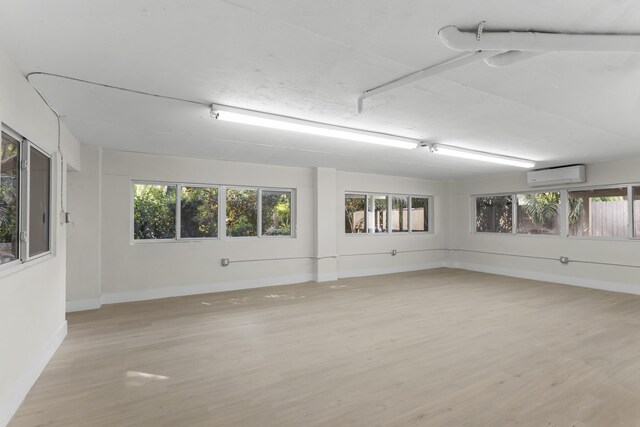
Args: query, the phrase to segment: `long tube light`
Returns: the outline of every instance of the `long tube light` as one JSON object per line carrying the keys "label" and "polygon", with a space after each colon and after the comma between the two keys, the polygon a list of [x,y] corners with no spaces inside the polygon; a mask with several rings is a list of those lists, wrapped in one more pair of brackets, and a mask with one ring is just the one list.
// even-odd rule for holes
{"label": "long tube light", "polygon": [[355,129],[277,115],[248,110],[216,105],[212,103],[210,112],[212,117],[219,120],[269,128],[285,130],[295,132],[374,144],[406,149],[416,149],[419,141],[407,138]]}
{"label": "long tube light", "polygon": [[524,168],[532,168],[535,166],[535,162],[529,160],[505,156],[494,154],[459,148],[441,144],[431,144],[428,149],[433,153],[448,156],[460,158],[480,161],[513,166]]}

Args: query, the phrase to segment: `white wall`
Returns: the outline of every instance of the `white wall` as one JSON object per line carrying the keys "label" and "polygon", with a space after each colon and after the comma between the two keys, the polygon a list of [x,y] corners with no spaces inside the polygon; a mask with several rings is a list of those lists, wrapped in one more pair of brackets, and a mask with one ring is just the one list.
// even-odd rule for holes
{"label": "white wall", "polygon": [[[526,182],[526,172],[508,175],[462,180],[450,183],[452,198],[450,236],[450,247],[459,249],[520,255],[558,258],[565,255],[574,260],[621,264],[640,265],[640,240],[610,240],[594,238],[569,238],[557,236],[521,235],[501,235],[490,233],[471,233],[471,218],[472,212],[471,195],[506,192],[531,191]],[[449,258],[452,266],[502,274],[633,293],[640,293],[640,282],[637,268],[588,264],[574,262],[564,265],[557,261],[464,252],[452,252]],[[573,186],[578,187],[640,182],[640,158],[587,165],[587,183]]]}
{"label": "white wall", "polygon": [[101,235],[100,231],[101,213],[102,149],[98,147],[82,144],[81,151],[82,172],[78,171],[73,171],[68,174],[68,205],[67,209],[71,215],[71,221],[67,227],[68,244],[67,251],[67,311],[85,310],[99,307],[101,294],[100,287],[100,265]]}
{"label": "white wall", "polygon": [[[60,220],[60,191],[66,166],[61,168],[60,158],[57,154],[58,132],[57,119],[6,55],[0,49],[0,121],[33,142],[53,156],[52,163],[54,177],[51,223],[53,228],[52,255],[14,267],[0,269],[0,425],[4,425],[13,414],[35,380],[66,334],[65,309],[65,274],[66,246],[65,227]],[[61,130],[61,143],[66,162],[79,169],[80,165],[78,143],[63,126]]]}
{"label": "white wall", "polygon": [[[334,231],[337,235],[339,277],[346,277],[390,273],[388,272],[415,270],[442,266],[447,253],[440,250],[446,248],[445,220],[447,209],[445,186],[443,181],[426,180],[338,171],[337,180],[336,203],[339,221]],[[366,234],[344,234],[344,194],[352,192],[370,192],[392,194],[427,195],[434,197],[433,226],[433,233]],[[392,248],[400,252],[395,256],[390,255]],[[371,253],[383,253],[378,255],[366,255]]]}
{"label": "white wall", "polygon": [[[299,257],[314,257],[313,211],[314,207],[313,170],[306,168],[282,167],[211,160],[147,155],[105,150],[103,154],[102,201],[102,242],[101,287],[104,301],[108,302],[251,287],[313,280],[313,259],[285,260],[248,263],[233,263],[225,268],[220,265],[221,258],[229,258],[233,261],[251,259]],[[295,188],[297,203],[296,238],[223,238],[219,240],[184,242],[149,242],[130,244],[131,180],[144,180],[172,182]]]}
{"label": "white wall", "polygon": [[[88,261],[77,266],[76,259],[70,259],[67,301],[68,310],[89,309],[107,303],[309,281],[334,280],[338,277],[420,269],[443,265],[443,251],[426,252],[422,249],[444,248],[443,182],[342,172],[327,168],[296,168],[200,159],[160,156],[84,147],[83,152],[83,171],[72,175],[70,183],[77,192],[71,196],[70,207],[74,218],[71,226],[69,252]],[[218,240],[183,242],[146,242],[132,244],[130,238],[131,180],[294,188],[296,192],[296,238],[222,238]],[[345,191],[368,191],[435,196],[435,233],[394,236],[346,236],[343,225]],[[389,253],[392,248],[401,252],[396,257],[365,254],[383,251]],[[235,261],[265,258],[300,258],[241,263]],[[232,265],[225,267],[220,265],[221,258],[230,258]],[[340,258],[341,254],[363,254]]]}

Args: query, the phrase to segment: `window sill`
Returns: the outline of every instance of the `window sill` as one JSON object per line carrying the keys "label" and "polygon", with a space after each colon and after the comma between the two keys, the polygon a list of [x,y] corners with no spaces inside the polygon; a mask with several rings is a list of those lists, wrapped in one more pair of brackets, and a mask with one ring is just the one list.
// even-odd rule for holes
{"label": "window sill", "polygon": [[26,262],[16,262],[14,261],[5,265],[0,266],[0,280],[13,275],[17,274],[30,268],[54,258],[56,257],[50,252],[39,256]]}

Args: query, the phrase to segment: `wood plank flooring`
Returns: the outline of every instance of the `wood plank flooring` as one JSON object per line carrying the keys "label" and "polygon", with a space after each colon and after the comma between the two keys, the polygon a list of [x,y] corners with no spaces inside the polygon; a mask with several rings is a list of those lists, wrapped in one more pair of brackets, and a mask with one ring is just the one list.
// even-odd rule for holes
{"label": "wood plank flooring", "polygon": [[10,426],[418,426],[640,426],[640,297],[451,269],[438,269],[316,284],[310,283],[105,306],[100,310],[69,314],[69,335],[11,422]]}

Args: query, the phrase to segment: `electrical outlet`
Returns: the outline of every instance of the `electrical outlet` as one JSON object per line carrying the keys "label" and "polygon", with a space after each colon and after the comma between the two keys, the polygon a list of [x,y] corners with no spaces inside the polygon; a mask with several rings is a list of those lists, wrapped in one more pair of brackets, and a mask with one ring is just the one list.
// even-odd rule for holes
{"label": "electrical outlet", "polygon": [[230,263],[230,262],[229,258],[222,258],[221,261],[221,265],[224,267],[228,266]]}
{"label": "electrical outlet", "polygon": [[563,264],[568,264],[569,262],[569,257],[563,256],[560,257],[560,262]]}

